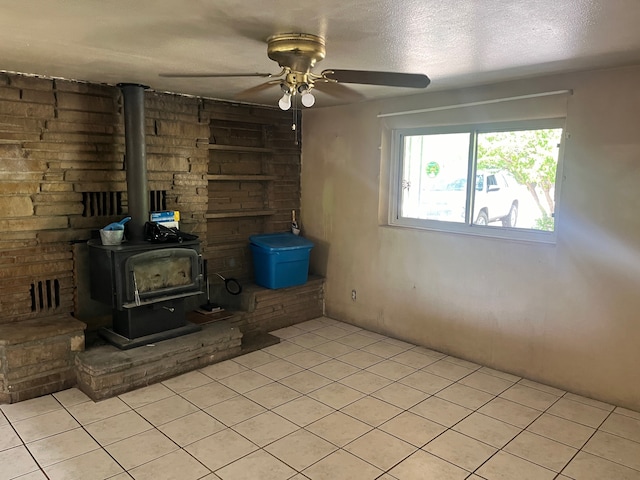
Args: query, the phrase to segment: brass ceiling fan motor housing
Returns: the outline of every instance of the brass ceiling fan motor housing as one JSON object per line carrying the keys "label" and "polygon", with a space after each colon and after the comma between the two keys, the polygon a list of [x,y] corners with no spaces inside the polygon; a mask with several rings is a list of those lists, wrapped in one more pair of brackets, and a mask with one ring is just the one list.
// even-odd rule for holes
{"label": "brass ceiling fan motor housing", "polygon": [[294,72],[309,73],[316,63],[324,59],[326,54],[324,38],[311,34],[295,33],[276,34],[268,38],[268,45],[267,49],[268,57],[278,63],[281,67],[289,69]]}

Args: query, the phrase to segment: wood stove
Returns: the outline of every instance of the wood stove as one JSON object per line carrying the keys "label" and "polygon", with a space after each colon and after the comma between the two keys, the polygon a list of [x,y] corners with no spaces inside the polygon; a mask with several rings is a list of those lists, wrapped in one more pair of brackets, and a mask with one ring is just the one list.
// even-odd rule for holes
{"label": "wood stove", "polygon": [[101,329],[100,334],[120,348],[129,348],[197,331],[201,328],[185,321],[185,299],[202,293],[203,277],[200,243],[196,240],[189,240],[178,243],[153,243],[145,240],[144,227],[150,216],[145,137],[144,91],[147,87],[136,84],[119,84],[124,98],[125,156],[129,221],[126,226],[126,236],[128,240],[120,245],[104,245],[98,240],[89,240],[90,293],[93,299],[112,306],[113,329]]}
{"label": "wood stove", "polygon": [[200,328],[185,321],[185,298],[202,294],[203,282],[202,258],[200,254],[200,246],[197,240],[165,244],[155,244],[147,242],[125,243],[116,246],[104,245],[98,240],[88,241],[90,265],[90,290],[92,299],[112,306],[113,328],[100,333],[113,343],[117,339],[119,348],[127,348],[196,331]]}

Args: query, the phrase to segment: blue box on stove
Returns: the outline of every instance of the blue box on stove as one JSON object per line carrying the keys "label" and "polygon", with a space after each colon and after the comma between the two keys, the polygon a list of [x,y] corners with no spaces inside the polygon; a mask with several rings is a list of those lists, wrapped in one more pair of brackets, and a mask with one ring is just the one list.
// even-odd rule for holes
{"label": "blue box on stove", "polygon": [[255,279],[257,284],[270,289],[277,289],[306,284],[308,277],[310,250],[314,247],[312,242],[302,237],[297,236],[291,233],[275,233],[250,236],[250,247],[253,255]]}

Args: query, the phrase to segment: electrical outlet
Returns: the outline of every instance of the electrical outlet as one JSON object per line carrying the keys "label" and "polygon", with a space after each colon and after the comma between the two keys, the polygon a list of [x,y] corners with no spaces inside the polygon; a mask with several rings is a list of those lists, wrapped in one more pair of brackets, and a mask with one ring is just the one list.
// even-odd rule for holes
{"label": "electrical outlet", "polygon": [[351,297],[352,301],[356,301],[356,291],[354,288],[351,293]]}

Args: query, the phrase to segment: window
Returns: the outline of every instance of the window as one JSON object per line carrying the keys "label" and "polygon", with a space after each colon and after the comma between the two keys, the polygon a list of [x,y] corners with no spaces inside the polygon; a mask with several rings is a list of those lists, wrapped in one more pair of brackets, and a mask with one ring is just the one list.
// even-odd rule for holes
{"label": "window", "polygon": [[555,228],[556,190],[560,145],[563,131],[561,119],[530,122],[506,123],[469,127],[396,129],[392,132],[396,158],[393,163],[397,172],[391,218],[391,224],[484,235],[547,241],[552,241]]}

